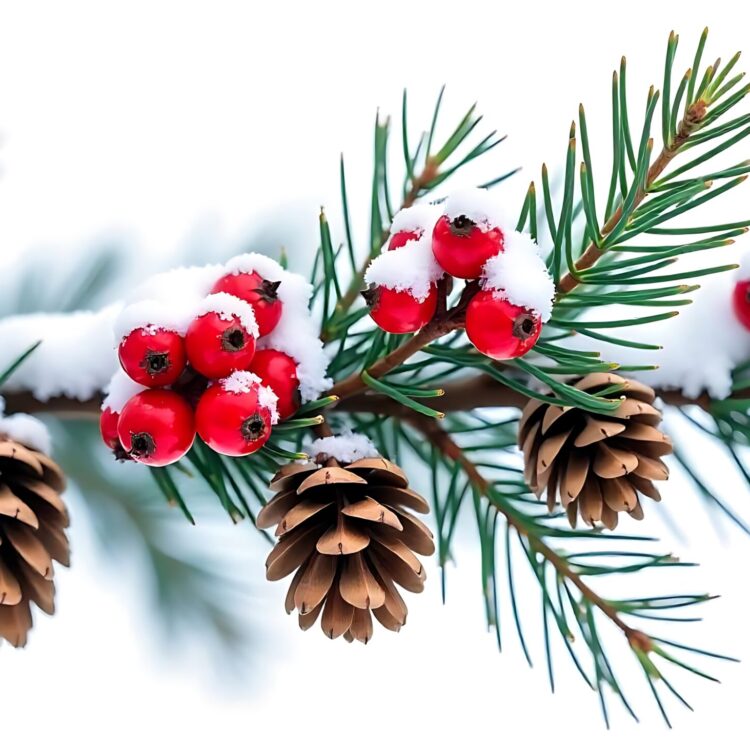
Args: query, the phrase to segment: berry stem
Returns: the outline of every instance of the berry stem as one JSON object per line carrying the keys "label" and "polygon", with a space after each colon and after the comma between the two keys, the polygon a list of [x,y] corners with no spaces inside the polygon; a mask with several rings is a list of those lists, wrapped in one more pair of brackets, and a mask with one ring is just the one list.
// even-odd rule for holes
{"label": "berry stem", "polygon": [[[396,349],[373,364],[367,371],[372,378],[378,379],[405,362],[433,341],[459,328],[463,327],[467,305],[479,288],[478,282],[472,281],[467,284],[456,306],[442,314],[438,314],[422,329]],[[347,398],[365,390],[366,386],[362,379],[361,373],[355,373],[337,383],[331,388],[327,395],[335,395],[342,399]],[[438,284],[440,298],[445,297],[448,280],[445,276]]]}
{"label": "berry stem", "polygon": [[[666,168],[695,131],[699,127],[707,112],[707,104],[700,99],[689,106],[684,118],[681,122],[677,134],[668,146],[665,146],[650,166],[644,188],[638,190],[633,206],[634,210],[647,195],[651,186]],[[592,241],[575,265],[576,274],[593,266],[607,251]],[[581,282],[569,271],[560,281],[557,292],[558,299],[576,288]],[[615,228],[622,216],[622,207],[619,207],[601,229],[603,239]]]}

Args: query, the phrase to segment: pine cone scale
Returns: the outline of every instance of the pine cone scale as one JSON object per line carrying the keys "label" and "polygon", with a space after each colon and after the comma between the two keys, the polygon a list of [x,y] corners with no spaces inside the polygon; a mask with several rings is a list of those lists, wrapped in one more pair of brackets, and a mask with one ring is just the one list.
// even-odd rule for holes
{"label": "pine cone scale", "polygon": [[400,530],[403,528],[396,513],[392,510],[369,497],[368,497],[344,507],[341,511],[344,515],[370,522],[384,524]]}
{"label": "pine cone scale", "polygon": [[14,606],[20,603],[22,599],[22,593],[21,586],[18,580],[4,564],[0,559],[0,605]]}
{"label": "pine cone scale", "polygon": [[320,617],[321,627],[328,637],[368,642],[374,633],[372,615],[388,629],[399,630],[406,620],[406,606],[395,585],[412,592],[423,591],[426,574],[417,554],[430,554],[435,550],[431,531],[409,511],[428,511],[426,500],[409,488],[405,474],[395,464],[380,458],[358,460],[342,467],[331,461],[324,466],[302,465],[281,469],[271,482],[278,492],[258,515],[258,525],[264,527],[275,525],[279,541],[267,560],[267,578],[277,580],[295,571],[285,602],[287,612],[298,610],[300,628],[307,629]]}
{"label": "pine cone scale", "polygon": [[39,529],[39,520],[30,507],[14,494],[7,487],[0,490],[0,515],[17,520],[36,529]]}
{"label": "pine cone scale", "polygon": [[268,580],[279,580],[285,577],[298,568],[310,555],[314,550],[320,534],[325,530],[324,526],[320,525],[301,529],[296,529],[283,537],[269,555],[266,562],[266,573]]}
{"label": "pine cone scale", "polygon": [[340,587],[340,592],[345,601],[357,608],[362,609],[376,608],[383,605],[385,598],[385,591],[375,578],[361,555],[351,555],[345,561],[341,572]]}
{"label": "pine cone scale", "polygon": [[540,497],[546,492],[548,508],[552,511],[559,500],[573,526],[579,515],[589,525],[601,524],[611,529],[617,525],[619,513],[626,512],[637,519],[643,516],[639,495],[661,499],[652,481],[666,479],[669,473],[661,458],[672,451],[671,441],[659,428],[661,414],[652,402],[655,397],[652,389],[610,373],[595,373],[586,376],[573,385],[580,390],[594,394],[611,386],[619,387],[624,396],[616,411],[606,415],[594,414],[572,407],[563,408],[536,400],[530,401],[523,412],[519,426],[519,444],[524,455],[524,476],[530,488]]}

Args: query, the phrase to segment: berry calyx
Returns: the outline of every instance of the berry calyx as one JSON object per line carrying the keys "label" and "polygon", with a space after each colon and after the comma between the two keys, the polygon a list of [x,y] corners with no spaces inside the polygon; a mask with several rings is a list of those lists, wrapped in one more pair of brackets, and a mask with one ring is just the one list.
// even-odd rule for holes
{"label": "berry calyx", "polygon": [[123,407],[118,423],[118,435],[124,451],[137,462],[156,467],[166,466],[177,461],[185,455],[191,447],[195,437],[195,422],[193,412],[188,403],[180,396],[172,391],[151,389],[135,395]]}
{"label": "berry calyx", "polygon": [[433,230],[432,243],[433,254],[443,270],[457,278],[474,279],[480,276],[484,265],[489,259],[503,250],[504,240],[503,232],[497,227],[486,228],[477,224],[465,215],[459,215],[453,218],[444,215],[437,221]]}
{"label": "berry calyx", "polygon": [[262,384],[272,389],[278,398],[277,407],[279,418],[283,420],[295,413],[300,405],[299,381],[297,373],[297,362],[290,356],[280,351],[272,349],[267,349],[256,352],[251,366],[252,370],[260,379]]}
{"label": "berry calyx", "polygon": [[209,311],[195,319],[189,326],[185,339],[188,359],[194,370],[208,378],[215,379],[227,376],[237,370],[244,370],[250,365],[255,353],[255,338],[248,325],[243,324],[239,316],[223,312]]}
{"label": "berry calyx", "polygon": [[216,452],[233,457],[249,455],[260,449],[270,437],[275,417],[275,396],[271,390],[259,384],[259,377],[247,372],[238,372],[208,388],[199,401],[196,411],[196,423],[197,431],[203,441]]}
{"label": "berry calyx", "polygon": [[283,305],[278,296],[278,289],[281,282],[264,279],[261,275],[255,272],[248,273],[242,272],[227,274],[216,282],[210,293],[225,292],[247,302],[253,308],[259,331],[259,336],[265,336],[272,332],[278,323],[281,317]]}
{"label": "berry calyx", "polygon": [[119,414],[113,411],[110,407],[106,407],[101,411],[100,420],[100,434],[105,445],[114,451],[120,448],[120,440],[118,434],[118,430]]}
{"label": "berry calyx", "polygon": [[169,386],[179,378],[186,365],[186,355],[184,339],[177,332],[149,326],[134,329],[122,339],[118,349],[119,360],[124,371],[131,379],[140,384],[151,387]]}
{"label": "berry calyx", "polygon": [[477,293],[468,305],[466,315],[466,334],[477,350],[489,357],[499,360],[511,359],[521,356],[530,350],[538,340],[542,326],[541,319],[529,309],[514,305],[491,290],[485,290]]}
{"label": "berry calyx", "polygon": [[389,251],[397,249],[406,245],[409,241],[421,239],[422,233],[417,231],[405,230],[393,233],[391,236],[387,248]]}
{"label": "berry calyx", "polygon": [[737,318],[746,329],[750,330],[750,280],[746,280],[737,282],[734,289],[732,302],[734,311]]}
{"label": "berry calyx", "polygon": [[370,316],[379,327],[387,332],[399,334],[416,332],[426,325],[434,315],[437,303],[437,288],[432,286],[425,300],[418,300],[408,291],[398,291],[381,286],[371,288],[362,293],[370,309]]}

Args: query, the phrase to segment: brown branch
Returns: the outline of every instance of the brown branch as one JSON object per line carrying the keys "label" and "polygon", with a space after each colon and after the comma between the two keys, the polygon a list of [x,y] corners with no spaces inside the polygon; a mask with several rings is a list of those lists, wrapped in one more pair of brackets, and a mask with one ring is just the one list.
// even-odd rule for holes
{"label": "brown branch", "polygon": [[[647,195],[649,188],[664,171],[702,121],[706,114],[707,106],[704,101],[698,100],[689,107],[684,118],[679,124],[678,131],[674,139],[669,145],[664,147],[650,167],[647,176],[644,189],[639,189],[636,195],[633,210],[637,207]],[[593,266],[606,251],[592,241],[575,265],[576,274]],[[580,282],[569,271],[561,280],[558,286],[558,297],[567,294],[577,287]],[[619,207],[604,225],[601,231],[602,236],[606,237],[615,227],[622,216],[622,207]]]}
{"label": "brown branch", "polygon": [[[524,395],[496,381],[489,375],[482,374],[465,378],[448,381],[440,386],[446,391],[441,398],[429,400],[445,413],[470,411],[477,408],[500,407],[522,408],[528,400]],[[85,419],[98,418],[103,394],[82,402],[59,396],[46,401],[39,401],[29,391],[4,394],[8,413],[48,413],[63,418],[72,419],[81,418]],[[404,417],[412,412],[383,394],[365,392],[360,389],[351,395],[329,406],[329,410],[337,409],[349,413],[368,413]],[[657,389],[657,395],[667,404],[677,406],[695,405],[709,412],[713,400],[705,391],[696,397],[688,397],[679,390]],[[735,391],[731,398],[750,399],[750,388]]]}
{"label": "brown branch", "polygon": [[[646,634],[627,625],[621,618],[616,608],[587,585],[580,575],[571,569],[566,560],[562,557],[541,538],[530,531],[523,521],[503,508],[492,504],[505,518],[507,523],[528,539],[532,550],[543,557],[551,564],[558,574],[566,579],[579,590],[583,597],[602,612],[623,632],[631,646],[646,651],[650,651],[650,640]],[[491,502],[489,495],[489,484],[476,466],[446,431],[442,429],[437,421],[412,413],[408,420],[421,433],[445,456],[460,466],[474,487]]]}

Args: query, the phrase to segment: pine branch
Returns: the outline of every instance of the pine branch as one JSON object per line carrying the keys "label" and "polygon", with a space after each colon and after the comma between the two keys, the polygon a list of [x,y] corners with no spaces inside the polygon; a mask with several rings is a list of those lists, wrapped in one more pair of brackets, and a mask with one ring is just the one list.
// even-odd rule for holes
{"label": "pine branch", "polygon": [[[669,165],[694,132],[699,128],[707,113],[707,103],[699,99],[689,107],[673,141],[663,148],[649,168],[645,186],[638,188],[630,210],[635,210],[647,195],[653,184]],[[567,273],[561,280],[558,286],[558,296],[561,297],[573,291],[581,282],[576,273],[591,268],[606,252],[600,240],[596,242],[592,241],[575,265],[575,271]],[[622,204],[601,228],[600,236],[603,241],[620,223],[623,212]]]}
{"label": "pine branch", "polygon": [[[475,499],[484,498],[494,510],[502,515],[507,525],[506,544],[509,590],[515,623],[527,661],[531,661],[521,627],[520,616],[514,594],[509,531],[514,529],[542,590],[544,644],[551,688],[554,692],[554,684],[548,619],[555,623],[573,663],[584,680],[598,691],[605,722],[610,726],[603,685],[609,685],[631,715],[638,720],[616,677],[598,632],[594,612],[598,611],[623,634],[630,649],[642,670],[665,722],[671,725],[657,688],[661,683],[686,706],[690,706],[654,662],[657,657],[669,664],[712,681],[717,680],[675,656],[674,648],[718,659],[732,659],[728,657],[659,638],[629,625],[623,618],[627,615],[649,619],[678,619],[659,612],[702,603],[711,599],[708,595],[673,596],[620,600],[607,599],[594,590],[584,579],[592,576],[633,573],[653,567],[684,565],[670,556],[656,556],[635,552],[588,552],[563,554],[546,542],[545,536],[562,534],[553,527],[539,522],[539,516],[528,516],[503,497],[451,435],[433,420],[410,414],[404,420],[422,434],[442,457],[465,474],[474,491]],[[499,639],[500,628],[494,567],[495,539],[494,523],[487,528],[480,510],[476,507],[483,558],[483,577],[489,624],[495,627]],[[593,660],[595,676],[593,682],[588,676],[571,644],[573,634],[566,619],[566,599]],[[546,564],[555,572],[558,603],[553,602],[545,571]],[[561,535],[574,538],[590,536],[591,532],[570,532]],[[621,558],[629,561],[622,565],[605,563],[608,558]],[[439,530],[444,526],[445,518],[437,509]],[[460,506],[463,493],[454,504],[453,518]],[[571,591],[577,591],[581,598],[576,600]],[[446,559],[444,550],[440,557],[443,565]]]}
{"label": "pine branch", "polygon": [[[559,555],[519,517],[511,514],[504,508],[499,508],[507,523],[530,540],[533,550],[548,560],[559,574],[577,588],[585,598],[601,611],[625,634],[629,641],[643,643],[647,640],[647,636],[625,624],[614,607],[606,600],[594,592],[582,579],[580,575],[571,570],[563,558]],[[484,478],[476,465],[469,459],[461,448],[438,423],[415,415],[408,417],[408,421],[417,429],[445,456],[458,464],[476,489],[489,499],[489,482]]]}

